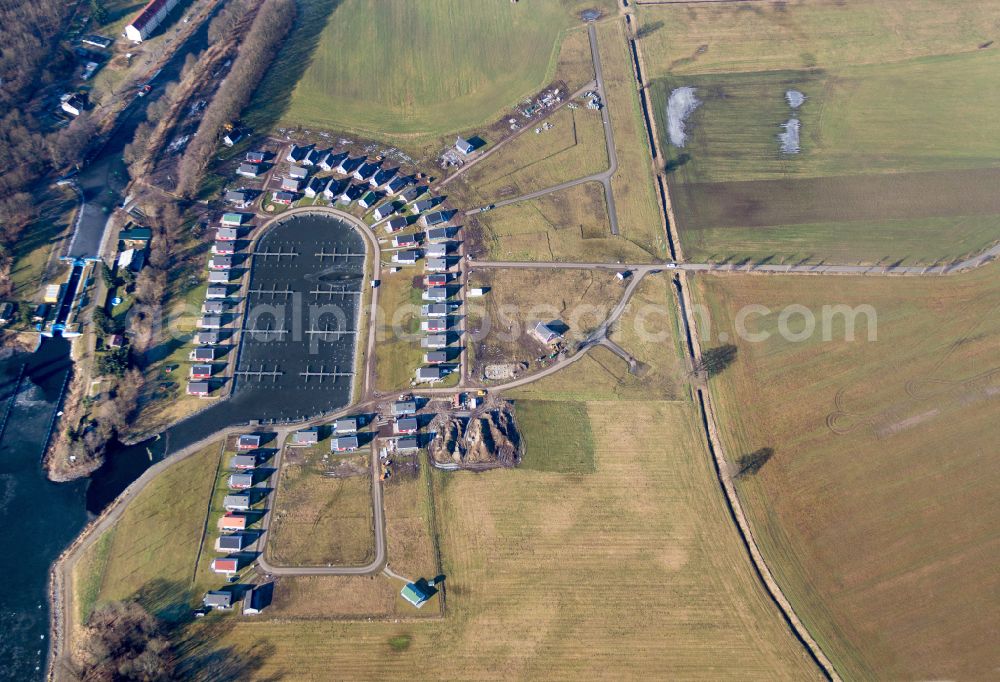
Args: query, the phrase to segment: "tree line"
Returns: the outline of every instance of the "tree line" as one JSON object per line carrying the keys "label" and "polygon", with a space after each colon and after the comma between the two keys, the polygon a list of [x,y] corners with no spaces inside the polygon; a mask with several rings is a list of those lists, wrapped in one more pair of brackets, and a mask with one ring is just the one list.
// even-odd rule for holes
{"label": "tree line", "polygon": [[194,197],[211,158],[214,153],[224,126],[237,118],[247,103],[274,57],[280,44],[292,26],[295,14],[295,0],[264,0],[253,21],[230,71],[206,110],[196,132],[188,146],[180,163],[177,192],[188,198]]}

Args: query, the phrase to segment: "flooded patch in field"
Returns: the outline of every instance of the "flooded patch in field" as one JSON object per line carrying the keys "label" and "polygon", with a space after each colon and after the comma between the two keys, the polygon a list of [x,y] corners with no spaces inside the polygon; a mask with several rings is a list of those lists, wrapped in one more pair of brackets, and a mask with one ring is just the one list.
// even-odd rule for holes
{"label": "flooded patch in field", "polygon": [[782,154],[796,154],[800,152],[800,132],[801,122],[796,118],[792,118],[782,124],[783,131],[777,135],[780,142],[780,146]]}
{"label": "flooded patch in field", "polygon": [[667,103],[668,136],[671,145],[682,149],[685,145],[687,137],[685,128],[688,117],[700,106],[701,102],[695,95],[697,89],[687,86],[674,89],[670,94]]}
{"label": "flooded patch in field", "polygon": [[798,109],[803,104],[807,97],[801,92],[794,89],[790,89],[785,92],[785,98],[789,105],[793,109]]}

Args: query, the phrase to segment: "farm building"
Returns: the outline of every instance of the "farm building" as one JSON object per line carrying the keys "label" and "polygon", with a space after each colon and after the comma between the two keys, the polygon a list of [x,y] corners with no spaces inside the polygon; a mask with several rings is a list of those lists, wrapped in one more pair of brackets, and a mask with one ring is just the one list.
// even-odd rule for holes
{"label": "farm building", "polygon": [[213,271],[209,273],[208,281],[212,284],[225,284],[229,282],[231,278],[231,272],[227,269],[225,270]]}
{"label": "farm building", "polygon": [[240,533],[233,533],[235,534],[221,535],[216,542],[216,551],[225,552],[235,552],[242,551],[247,544],[247,536]]}
{"label": "farm building", "polygon": [[283,205],[290,205],[294,202],[296,195],[287,191],[277,191],[272,194],[272,199],[273,203]]}
{"label": "farm building", "polygon": [[228,511],[245,511],[250,509],[251,503],[251,499],[249,494],[236,494],[225,496],[223,506]]}
{"label": "farm building", "polygon": [[421,341],[421,347],[433,349],[447,348],[448,344],[447,336],[443,334],[425,336]]}
{"label": "farm building", "polygon": [[237,573],[239,570],[239,562],[238,558],[231,557],[214,559],[211,563],[211,569],[216,573],[230,575]]}
{"label": "farm building", "polygon": [[262,437],[258,434],[243,434],[245,435],[240,435],[237,444],[237,449],[243,451],[256,449],[260,447],[262,443]]}
{"label": "farm building", "polygon": [[382,220],[393,214],[395,211],[394,205],[390,202],[386,202],[376,208],[373,215],[376,220]]}
{"label": "farm building", "polygon": [[237,454],[232,457],[229,464],[230,468],[238,470],[243,470],[254,469],[256,466],[256,456],[251,454]]}
{"label": "farm building", "polygon": [[297,180],[305,180],[308,176],[308,171],[305,167],[293,165],[289,169],[287,177]]}
{"label": "farm building", "polygon": [[450,308],[449,305],[442,303],[435,303],[433,304],[427,304],[422,306],[421,311],[421,315],[425,317],[438,318],[447,316]]}
{"label": "farm building", "polygon": [[234,205],[240,208],[246,207],[250,201],[250,195],[248,192],[241,190],[231,190],[226,192],[224,198],[226,202]]}
{"label": "farm building", "polygon": [[419,608],[437,592],[423,578],[414,583],[407,583],[402,589],[400,593],[403,598],[414,606]]}
{"label": "farm building", "polygon": [[259,176],[261,171],[261,166],[250,163],[244,163],[239,166],[236,173],[241,176],[251,178],[255,178]]}
{"label": "farm building", "polygon": [[443,302],[447,300],[450,295],[446,287],[430,287],[423,292],[422,299],[434,302]]}
{"label": "farm building", "polygon": [[331,451],[336,452],[343,452],[356,450],[359,446],[359,440],[357,436],[342,436],[331,439]]}
{"label": "farm building", "polygon": [[222,530],[244,530],[247,526],[247,517],[241,514],[225,513],[219,522],[219,528]]}
{"label": "farm building", "polygon": [[357,180],[368,182],[376,174],[382,162],[373,161],[371,162],[366,162],[357,167],[352,176]]}
{"label": "farm building", "polygon": [[474,144],[465,138],[457,137],[454,148],[464,155],[471,154],[476,148]]}
{"label": "farm building", "polygon": [[140,43],[152,33],[163,21],[177,4],[179,0],[151,0],[135,18],[124,28],[124,36],[135,43]]}
{"label": "farm building", "polygon": [[395,420],[393,427],[393,432],[396,434],[415,434],[419,429],[419,424],[416,418],[410,417]]}
{"label": "farm building", "polygon": [[393,247],[412,247],[418,245],[418,240],[415,234],[407,234],[405,235],[398,235],[392,239],[392,243]]}
{"label": "farm building", "polygon": [[186,392],[189,395],[200,397],[204,397],[210,395],[210,383],[203,381],[193,381],[188,383]]}
{"label": "farm building", "polygon": [[394,233],[404,228],[409,224],[406,218],[402,216],[395,216],[385,223],[385,228],[388,233]]}
{"label": "farm building", "polygon": [[282,191],[291,192],[299,192],[302,186],[302,180],[291,177],[284,177],[281,181],[280,188]]}
{"label": "farm building", "polygon": [[434,212],[423,215],[420,220],[422,225],[429,227],[445,224],[449,221],[449,215],[444,211],[436,211]]}
{"label": "farm building", "polygon": [[446,258],[436,257],[434,258],[428,258],[425,262],[425,270],[429,272],[442,272],[448,270],[448,264]]}
{"label": "farm building", "polygon": [[235,241],[240,233],[237,227],[219,227],[216,232],[216,241]]}
{"label": "farm building", "polygon": [[548,345],[555,343],[562,338],[562,334],[558,332],[543,322],[539,321],[531,330],[532,335],[543,344]]}
{"label": "farm building", "polygon": [[359,200],[358,202],[360,206],[366,209],[370,208],[381,198],[378,192],[370,191],[364,194]]}
{"label": "farm building", "polygon": [[220,337],[218,332],[210,331],[201,331],[196,333],[195,338],[195,342],[200,345],[211,346],[217,345],[220,341]]}
{"label": "farm building", "polygon": [[419,257],[420,253],[418,250],[408,250],[404,251],[400,251],[393,254],[392,258],[392,262],[402,264],[407,264],[411,265],[416,263]]}
{"label": "farm building", "polygon": [[287,155],[286,160],[292,163],[297,163],[302,161],[307,155],[311,147],[293,145],[292,146]]}
{"label": "farm building", "polygon": [[232,593],[227,591],[212,591],[205,594],[203,601],[204,607],[208,608],[224,610],[231,608],[233,602]]}
{"label": "farm building", "polygon": [[253,475],[246,473],[235,473],[230,475],[228,482],[229,489],[240,490],[251,488],[253,485]]}
{"label": "farm building", "polygon": [[344,417],[336,420],[334,424],[334,432],[339,435],[342,434],[353,434],[357,433],[358,427],[358,422],[357,418],[349,417]]}
{"label": "farm building", "polygon": [[264,152],[258,151],[248,151],[245,156],[245,161],[251,163],[256,164],[260,164],[264,162],[265,158]]}
{"label": "farm building", "polygon": [[222,327],[221,317],[217,316],[202,316],[198,322],[198,327],[206,329],[218,329]]}
{"label": "farm building", "polygon": [[228,212],[223,214],[220,221],[221,226],[228,227],[238,227],[242,225],[246,214],[232,212]]}
{"label": "farm building", "polygon": [[431,351],[424,354],[424,361],[429,364],[439,364],[449,361],[449,354],[445,351]]}
{"label": "farm building", "polygon": [[213,366],[208,364],[196,364],[191,367],[190,372],[190,378],[195,380],[202,379],[207,379],[211,377],[213,373]]}
{"label": "farm building", "polygon": [[406,401],[399,401],[392,404],[391,413],[394,416],[415,415],[417,411],[417,406],[416,402],[412,400]]}
{"label": "farm building", "polygon": [[426,382],[431,383],[439,381],[444,378],[444,371],[439,367],[421,367],[416,370],[416,382]]}
{"label": "farm building", "polygon": [[319,436],[318,429],[314,428],[307,429],[293,432],[291,444],[293,446],[303,446],[318,444]]}
{"label": "farm building", "polygon": [[419,449],[419,443],[417,437],[408,436],[396,440],[396,450],[402,452],[411,452]]}
{"label": "farm building", "polygon": [[196,362],[209,362],[215,359],[215,348],[206,348],[196,347],[189,354],[189,359]]}
{"label": "farm building", "polygon": [[437,242],[449,240],[450,233],[449,228],[433,228],[426,231],[426,238],[432,242]]}

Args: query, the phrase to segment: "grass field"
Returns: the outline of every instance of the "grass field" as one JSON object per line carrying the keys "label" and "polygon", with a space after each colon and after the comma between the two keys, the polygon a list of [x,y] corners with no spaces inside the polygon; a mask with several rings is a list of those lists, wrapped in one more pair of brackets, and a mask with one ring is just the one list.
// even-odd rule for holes
{"label": "grass field", "polygon": [[640,246],[624,238],[611,236],[604,191],[599,183],[586,183],[537,198],[504,206],[489,212],[475,215],[471,220],[478,231],[477,235],[491,260],[589,262],[648,262],[652,256]]}
{"label": "grass field", "polygon": [[475,272],[475,286],[485,285],[490,289],[481,304],[467,305],[467,311],[479,324],[469,326],[466,342],[475,358],[474,374],[480,375],[487,364],[526,363],[525,373],[541,369],[551,361],[538,362],[537,358],[551,353],[552,349],[544,346],[528,333],[538,322],[560,321],[567,326],[564,337],[567,346],[573,347],[601,324],[623,293],[623,288],[611,272],[579,270],[548,270],[493,269]]}
{"label": "grass field", "polygon": [[215,651],[225,651],[237,661],[249,659],[243,674],[259,678],[288,675],[304,680],[326,679],[332,669],[345,678],[480,679],[502,676],[519,679],[618,678],[657,674],[668,678],[755,679],[814,679],[820,677],[759,587],[728,517],[690,403],[616,402],[584,405],[593,438],[593,472],[567,473],[521,469],[476,474],[435,472],[433,477],[448,604],[444,619],[346,623],[334,621],[238,623],[225,633],[204,631]]}
{"label": "grass field", "polygon": [[[652,77],[651,94],[680,232],[688,259],[765,258],[871,263],[884,259],[915,263],[965,256],[1000,240],[1000,201],[985,188],[994,186],[1000,135],[994,115],[1000,97],[989,85],[1000,63],[1000,52],[987,44],[998,4],[949,4],[949,27],[941,28],[940,3],[890,1],[885,3],[813,3],[781,7],[770,4],[688,8],[641,7],[639,41],[648,75]],[[666,109],[669,92],[690,85],[701,103],[685,123],[688,140],[682,149],[669,143]],[[801,152],[782,153],[778,137],[782,125],[793,117],[800,122]],[[791,109],[784,94],[794,88],[807,97],[799,109]]]}
{"label": "grass field", "polygon": [[376,336],[376,385],[379,389],[391,391],[407,387],[413,381],[416,369],[422,364],[423,352],[420,346],[420,307],[422,290],[414,286],[414,278],[422,275],[422,266],[402,267],[398,273],[390,273],[386,269],[379,286],[378,313]]}
{"label": "grass field", "polygon": [[[216,442],[169,468],[149,484],[129,505],[115,526],[90,546],[75,568],[73,582],[76,611],[74,623],[83,623],[95,607],[109,601],[137,598],[149,610],[169,620],[177,619],[216,582],[210,572],[197,570],[196,563],[208,511],[208,499],[217,481],[221,443]],[[211,548],[212,539],[207,552],[214,558]]]}
{"label": "grass field", "polygon": [[578,0],[538,3],[469,3],[458,0],[430,0],[418,3],[395,0],[376,5],[358,0],[312,0],[302,3],[294,30],[257,98],[262,110],[256,115],[286,124],[359,132],[399,138],[434,137],[488,123],[504,108],[533,93],[553,77],[559,40],[567,28],[579,25],[578,10],[593,6],[614,7],[608,0],[587,3]]}
{"label": "grass field", "polygon": [[277,484],[277,491],[267,546],[268,559],[277,566],[365,565],[374,557],[374,530],[369,453],[352,455],[331,455],[328,437],[315,446],[304,448],[286,448]]}
{"label": "grass field", "polygon": [[[770,567],[804,623],[845,679],[986,679],[1000,666],[993,635],[1000,623],[989,597],[1000,588],[995,566],[1000,544],[996,531],[997,460],[989,455],[995,451],[1000,371],[996,350],[1000,341],[1000,287],[996,265],[957,277],[906,281],[860,278],[698,277],[696,295],[711,311],[711,329],[703,328],[703,347],[718,345],[722,332],[739,347],[736,362],[710,384],[730,459],[769,446],[775,453],[756,476],[743,479],[737,487]],[[822,341],[822,305],[872,306],[877,314],[877,340],[869,343],[864,315],[858,318],[854,341],[849,343],[843,318],[833,319],[829,342]],[[817,316],[816,332],[797,344],[781,338],[778,311],[790,304],[803,305]],[[736,312],[751,304],[766,306],[775,312],[746,318],[750,333],[771,332],[771,338],[756,344],[739,339],[733,328]],[[802,316],[794,314],[788,328],[793,335],[805,329]]]}
{"label": "grass field", "polygon": [[618,170],[611,179],[619,219],[621,236],[659,258],[667,257],[666,237],[656,196],[653,166],[631,62],[621,22],[602,23],[597,30],[608,107],[619,164]]}
{"label": "grass field", "polygon": [[491,156],[474,166],[449,188],[454,192],[464,186],[463,199],[467,205],[482,205],[502,199],[521,195],[606,170],[608,166],[607,151],[600,112],[581,107],[576,109],[563,108],[545,120],[554,126],[539,133],[527,131]]}
{"label": "grass field", "polygon": [[649,276],[636,290],[621,317],[611,330],[610,337],[640,362],[638,374],[631,374],[626,362],[607,348],[597,347],[590,349],[585,356],[568,367],[550,376],[511,391],[508,395],[516,399],[555,399],[572,401],[621,400],[688,400],[682,354],[675,301],[666,279]]}

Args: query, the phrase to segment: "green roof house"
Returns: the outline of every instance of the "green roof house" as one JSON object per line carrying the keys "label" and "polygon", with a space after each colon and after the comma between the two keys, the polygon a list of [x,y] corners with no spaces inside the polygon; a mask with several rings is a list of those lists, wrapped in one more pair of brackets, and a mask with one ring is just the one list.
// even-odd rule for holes
{"label": "green roof house", "polygon": [[401,591],[401,596],[418,609],[437,592],[433,585],[425,579],[422,578],[414,582],[406,584]]}

